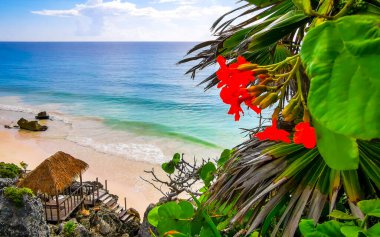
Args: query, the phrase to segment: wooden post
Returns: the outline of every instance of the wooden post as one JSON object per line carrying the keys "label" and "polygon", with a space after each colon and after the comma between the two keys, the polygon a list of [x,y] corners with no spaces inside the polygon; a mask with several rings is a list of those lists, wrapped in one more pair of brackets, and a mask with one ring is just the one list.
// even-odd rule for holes
{"label": "wooden post", "polygon": [[84,208],[83,203],[83,193],[82,178],[82,172],[80,172],[80,196],[81,208],[83,209]]}
{"label": "wooden post", "polygon": [[97,199],[99,199],[99,184],[98,177],[96,177],[96,183],[97,195]]}
{"label": "wooden post", "polygon": [[105,189],[108,194],[107,180],[105,180]]}
{"label": "wooden post", "polygon": [[56,199],[57,213],[57,221],[59,224],[60,220],[60,209],[58,195],[59,197],[58,192],[57,190],[56,193]]}
{"label": "wooden post", "polygon": [[124,204],[125,210],[127,210],[127,206],[126,197],[124,197]]}

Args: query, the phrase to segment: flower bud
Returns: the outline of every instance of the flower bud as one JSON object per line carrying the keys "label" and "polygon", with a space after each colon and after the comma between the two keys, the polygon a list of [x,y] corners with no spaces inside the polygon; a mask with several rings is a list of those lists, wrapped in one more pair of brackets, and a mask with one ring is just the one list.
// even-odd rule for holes
{"label": "flower bud", "polygon": [[266,108],[270,105],[274,103],[278,100],[278,94],[274,92],[272,93],[271,93],[264,99],[260,102],[259,106],[261,109],[265,109]]}
{"label": "flower bud", "polygon": [[264,94],[256,98],[252,101],[252,104],[257,106],[258,105],[259,105],[261,101],[267,97],[269,93],[265,93],[267,94]]}
{"label": "flower bud", "polygon": [[298,103],[291,112],[292,113],[290,113],[286,116],[284,116],[284,121],[289,122],[290,122],[296,119],[301,111],[302,108],[301,107]]}
{"label": "flower bud", "polygon": [[267,87],[264,85],[255,85],[257,86],[252,86],[248,88],[247,87],[248,92],[260,92],[258,91],[262,92],[267,90]]}
{"label": "flower bud", "polygon": [[268,72],[268,70],[262,68],[259,68],[252,70],[255,75],[262,74],[267,74]]}
{"label": "flower bud", "polygon": [[282,111],[281,113],[283,117],[287,117],[292,111],[297,104],[298,100],[293,98],[293,100],[292,98]]}
{"label": "flower bud", "polygon": [[257,77],[261,80],[263,80],[269,77],[269,75],[267,74],[259,74]]}
{"label": "flower bud", "polygon": [[237,67],[238,70],[242,70],[243,71],[256,69],[258,66],[258,64],[244,63],[246,64],[242,64]]}

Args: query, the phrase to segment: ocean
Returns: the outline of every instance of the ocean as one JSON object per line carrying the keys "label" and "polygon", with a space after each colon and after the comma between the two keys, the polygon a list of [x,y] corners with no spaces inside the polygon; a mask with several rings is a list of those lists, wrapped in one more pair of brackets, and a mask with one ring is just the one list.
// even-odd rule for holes
{"label": "ocean", "polygon": [[[140,153],[135,157],[148,156],[166,156],[171,153],[182,152],[187,144],[218,150],[235,146],[246,139],[246,135],[238,128],[251,128],[257,125],[257,115],[252,111],[245,114],[239,122],[234,121],[233,116],[227,115],[229,107],[220,100],[218,90],[214,88],[204,92],[203,87],[196,85],[203,79],[219,67],[216,66],[198,74],[195,81],[183,74],[194,64],[175,65],[195,43],[183,42],[87,42],[76,43],[40,42],[0,42],[0,114],[12,111],[32,113],[45,109],[54,114],[56,119],[67,125],[67,129],[61,134],[68,140],[106,153],[111,152],[117,155]],[[17,103],[10,104],[9,98],[17,98]],[[156,162],[160,162],[165,158],[159,158]],[[62,126],[55,124],[57,128]]]}

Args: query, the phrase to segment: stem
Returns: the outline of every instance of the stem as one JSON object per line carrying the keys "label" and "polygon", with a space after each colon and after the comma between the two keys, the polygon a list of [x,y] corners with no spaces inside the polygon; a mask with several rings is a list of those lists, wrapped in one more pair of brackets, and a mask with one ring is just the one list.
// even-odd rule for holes
{"label": "stem", "polygon": [[336,19],[340,17],[345,15],[351,6],[354,2],[354,0],[348,0],[345,5],[341,10],[341,11],[334,16],[333,19]]}
{"label": "stem", "polygon": [[368,215],[366,215],[363,220],[360,226],[360,228],[363,228],[361,229],[365,228],[368,217]]}
{"label": "stem", "polygon": [[202,210],[201,204],[196,198],[195,196],[190,193],[191,196],[194,200],[198,207],[198,209],[201,209],[201,213],[207,223],[213,232],[216,237],[222,237],[217,229],[217,228],[214,223],[211,219],[209,215],[207,215],[203,209]]}

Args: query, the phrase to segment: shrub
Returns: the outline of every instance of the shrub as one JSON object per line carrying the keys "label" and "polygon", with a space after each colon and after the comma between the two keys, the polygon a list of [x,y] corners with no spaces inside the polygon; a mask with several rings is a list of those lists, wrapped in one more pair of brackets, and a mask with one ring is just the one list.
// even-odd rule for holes
{"label": "shrub", "polygon": [[16,206],[21,207],[23,204],[23,196],[26,195],[33,197],[34,195],[31,189],[27,188],[19,188],[15,187],[11,186],[13,187],[7,187],[4,189],[4,193],[5,197],[6,197],[13,202]]}
{"label": "shrub", "polygon": [[20,169],[17,165],[10,163],[8,163],[0,162],[0,178],[14,178],[18,177],[21,172],[21,167]]}
{"label": "shrub", "polygon": [[64,236],[68,237],[73,236],[76,226],[76,223],[70,220],[71,221],[66,222],[63,227],[63,232]]}

